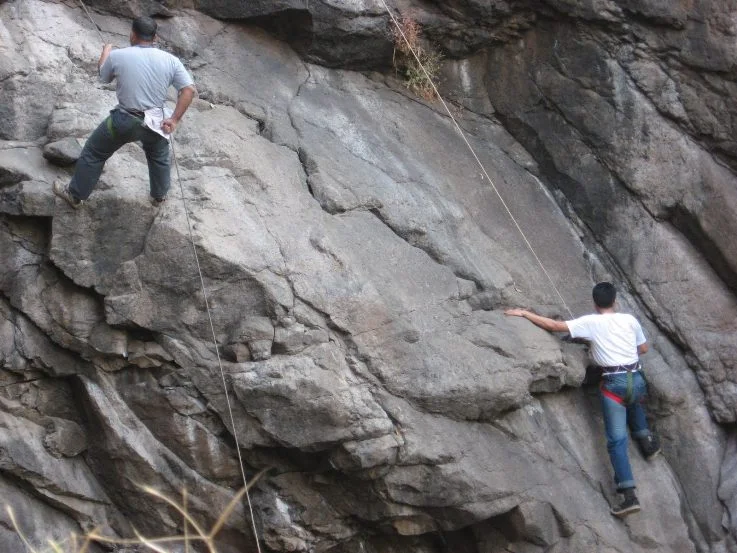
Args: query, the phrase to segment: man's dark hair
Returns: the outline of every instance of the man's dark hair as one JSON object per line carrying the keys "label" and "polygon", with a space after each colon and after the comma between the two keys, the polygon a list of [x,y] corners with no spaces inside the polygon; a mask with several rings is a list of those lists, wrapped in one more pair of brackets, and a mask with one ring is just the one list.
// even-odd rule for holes
{"label": "man's dark hair", "polygon": [[132,29],[139,39],[146,41],[152,41],[156,34],[158,26],[155,20],[150,17],[143,16],[133,20]]}
{"label": "man's dark hair", "polygon": [[609,282],[602,282],[594,285],[592,292],[593,300],[596,306],[600,308],[609,308],[613,306],[616,299],[616,288]]}

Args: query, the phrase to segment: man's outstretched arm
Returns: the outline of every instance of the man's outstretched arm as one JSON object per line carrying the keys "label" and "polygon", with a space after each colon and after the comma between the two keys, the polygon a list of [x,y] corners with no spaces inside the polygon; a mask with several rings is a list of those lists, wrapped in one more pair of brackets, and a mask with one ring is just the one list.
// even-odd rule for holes
{"label": "man's outstretched arm", "polygon": [[505,315],[523,317],[542,329],[552,332],[568,332],[569,330],[566,322],[553,319],[539,315],[523,309],[509,309],[504,312]]}

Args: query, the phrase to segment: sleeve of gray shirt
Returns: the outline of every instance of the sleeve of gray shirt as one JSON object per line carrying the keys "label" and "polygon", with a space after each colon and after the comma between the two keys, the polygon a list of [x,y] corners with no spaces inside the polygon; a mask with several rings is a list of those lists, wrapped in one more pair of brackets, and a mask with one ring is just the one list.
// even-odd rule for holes
{"label": "sleeve of gray shirt", "polygon": [[174,66],[174,74],[172,78],[172,84],[178,92],[183,88],[193,85],[194,83],[193,79],[180,60],[172,55]]}
{"label": "sleeve of gray shirt", "polygon": [[113,50],[109,55],[103,64],[99,69],[99,78],[100,82],[104,83],[108,83],[112,82],[115,77],[113,69],[113,58],[115,53]]}

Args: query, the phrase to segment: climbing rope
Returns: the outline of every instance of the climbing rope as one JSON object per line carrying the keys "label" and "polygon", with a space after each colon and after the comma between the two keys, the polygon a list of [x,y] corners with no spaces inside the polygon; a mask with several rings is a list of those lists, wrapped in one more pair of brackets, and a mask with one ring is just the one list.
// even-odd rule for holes
{"label": "climbing rope", "polygon": [[240,449],[230,397],[228,390],[221,358],[219,350],[204,279],[197,252],[183,186],[180,174],[173,135],[171,139],[172,157],[174,161],[175,169],[183,206],[186,218],[189,236],[197,268],[213,341],[230,420],[242,477],[253,530],[258,552],[261,553],[260,541],[258,536],[248,482]]}
{"label": "climbing rope", "polygon": [[101,42],[104,44],[105,42],[104,38],[102,34],[101,29],[96,23],[92,17],[88,9],[82,0],[78,0],[83,9],[97,32]]}
{"label": "climbing rope", "polygon": [[423,72],[434,92],[442,104],[444,108],[485,177],[488,181],[534,258],[547,278],[562,304],[571,317],[575,318],[558,288],[522,229],[520,225],[492,180],[468,139],[440,93],[416,51],[408,39],[402,27],[399,22],[391,11],[385,0],[379,0],[385,9],[402,38]]}
{"label": "climbing rope", "polygon": [[[261,549],[258,531],[256,526],[254,512],[248,482],[238,439],[232,407],[218,345],[208,298],[203,275],[197,252],[190,218],[176,154],[174,138],[172,134],[171,141],[172,157],[174,161],[177,179],[179,186],[187,224],[188,232],[195,260],[211,332],[227,406],[238,459],[253,530],[258,553],[261,553]],[[100,27],[96,24],[85,4],[79,0],[87,16],[97,31],[102,42],[104,42]]]}

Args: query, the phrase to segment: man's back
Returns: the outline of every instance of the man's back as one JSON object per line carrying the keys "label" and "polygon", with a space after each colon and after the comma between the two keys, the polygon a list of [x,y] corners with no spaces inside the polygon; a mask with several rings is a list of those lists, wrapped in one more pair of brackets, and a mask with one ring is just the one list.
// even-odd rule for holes
{"label": "man's back", "polygon": [[591,357],[595,364],[601,366],[612,366],[627,365],[637,362],[639,358],[637,347],[646,341],[640,324],[632,315],[620,313],[603,313],[584,316],[566,323],[573,338],[582,338],[591,341]]}
{"label": "man's back", "polygon": [[172,85],[178,90],[193,83],[192,79],[179,59],[168,53],[153,47],[145,46],[133,46],[112,51],[100,70],[100,81],[108,83],[116,79],[116,90],[119,104],[123,109],[141,111],[156,107],[162,107],[167,96],[168,87]]}

